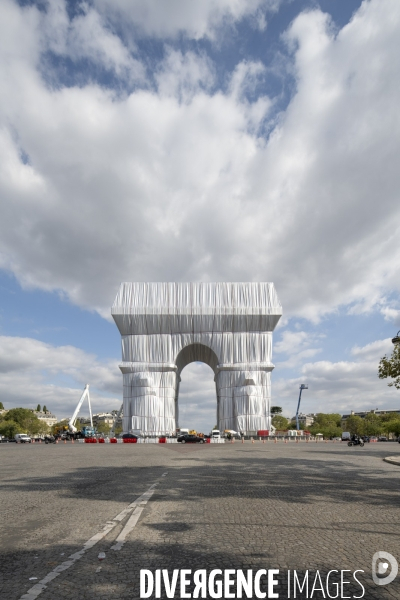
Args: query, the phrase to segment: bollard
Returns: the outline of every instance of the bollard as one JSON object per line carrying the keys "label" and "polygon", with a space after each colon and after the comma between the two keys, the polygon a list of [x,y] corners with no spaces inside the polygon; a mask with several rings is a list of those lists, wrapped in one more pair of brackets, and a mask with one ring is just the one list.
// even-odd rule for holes
{"label": "bollard", "polygon": [[244,437],[242,437],[242,445],[244,442]]}
{"label": "bollard", "polygon": [[66,439],[64,439],[64,444],[66,444]]}
{"label": "bollard", "polygon": [[275,436],[274,443],[277,443],[277,440]]}
{"label": "bollard", "polygon": [[254,440],[255,439],[251,438],[252,443],[254,444]]}
{"label": "bollard", "polygon": [[265,439],[262,440],[263,444],[265,444]]}
{"label": "bollard", "polygon": [[72,438],[71,441],[71,443],[74,443],[74,438]]}

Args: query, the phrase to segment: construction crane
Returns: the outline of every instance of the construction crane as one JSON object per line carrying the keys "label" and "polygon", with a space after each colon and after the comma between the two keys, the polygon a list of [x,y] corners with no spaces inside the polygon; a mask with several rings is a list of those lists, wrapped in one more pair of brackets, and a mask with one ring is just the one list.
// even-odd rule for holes
{"label": "construction crane", "polygon": [[93,437],[95,433],[95,430],[93,426],[93,422],[91,405],[89,391],[89,384],[86,385],[80,399],[74,412],[68,423],[68,432],[71,437],[76,437],[77,429],[75,425],[79,412],[86,397],[87,397],[88,401],[89,410],[91,427],[82,427],[81,432],[82,437]]}
{"label": "construction crane", "polygon": [[123,409],[123,402],[118,412],[114,415],[114,419],[112,425],[112,427],[110,433],[110,438],[114,438],[115,436],[115,428],[118,421],[121,416]]}
{"label": "construction crane", "polygon": [[301,397],[303,389],[308,389],[308,385],[304,384],[301,384],[300,387],[300,392],[299,397],[296,414],[296,429],[298,430],[300,429],[299,424],[298,416],[300,407]]}

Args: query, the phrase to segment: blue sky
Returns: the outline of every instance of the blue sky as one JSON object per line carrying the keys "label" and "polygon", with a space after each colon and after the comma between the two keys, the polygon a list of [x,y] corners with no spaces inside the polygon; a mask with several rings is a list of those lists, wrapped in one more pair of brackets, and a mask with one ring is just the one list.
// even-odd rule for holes
{"label": "blue sky", "polygon": [[[0,210],[0,398],[6,407],[45,404],[61,418],[70,414],[86,382],[90,383],[96,411],[118,408],[122,396],[119,334],[109,315],[120,281],[274,281],[285,312],[274,338],[273,404],[282,405],[287,416],[294,414],[300,382],[309,383],[302,407],[307,412],[399,407],[398,393],[376,377],[379,358],[392,349],[390,339],[400,327],[399,278],[399,200],[400,6],[397,0],[236,0],[164,0],[23,1],[5,0],[0,5]],[[197,362],[183,371],[180,398],[181,425],[206,430],[215,424],[215,391],[211,369]]]}

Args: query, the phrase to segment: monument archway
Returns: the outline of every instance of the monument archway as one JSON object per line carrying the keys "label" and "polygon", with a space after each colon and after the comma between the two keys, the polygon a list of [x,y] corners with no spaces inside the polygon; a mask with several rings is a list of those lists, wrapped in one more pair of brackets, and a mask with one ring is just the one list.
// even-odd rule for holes
{"label": "monument archway", "polygon": [[175,432],[177,425],[180,373],[187,364],[194,361],[205,362],[214,370],[217,401],[217,420],[220,430],[229,429],[247,433],[270,429],[270,405],[271,393],[270,374],[274,366],[271,361],[272,353],[272,333],[283,312],[273,283],[122,283],[112,309],[112,315],[121,334],[122,345],[123,401],[123,432],[136,429],[156,435]]}

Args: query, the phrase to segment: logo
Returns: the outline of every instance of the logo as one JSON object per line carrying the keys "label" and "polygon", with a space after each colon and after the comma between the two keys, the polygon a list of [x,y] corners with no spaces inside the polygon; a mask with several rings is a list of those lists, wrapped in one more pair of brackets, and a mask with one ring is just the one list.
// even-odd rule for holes
{"label": "logo", "polygon": [[[375,584],[382,586],[387,585],[393,581],[396,577],[398,573],[398,564],[395,558],[389,553],[383,551],[379,551],[374,554],[372,560],[372,577]],[[391,569],[389,573],[388,570],[390,565]]]}

